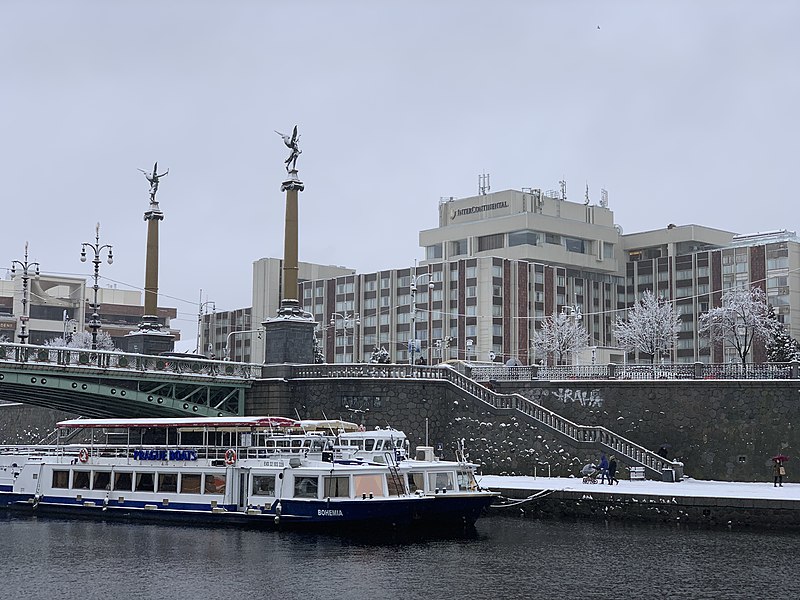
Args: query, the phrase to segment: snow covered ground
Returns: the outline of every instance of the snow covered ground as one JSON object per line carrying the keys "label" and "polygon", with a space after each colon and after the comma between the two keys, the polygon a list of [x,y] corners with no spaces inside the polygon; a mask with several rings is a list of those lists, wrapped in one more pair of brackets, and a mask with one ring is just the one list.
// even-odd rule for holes
{"label": "snow covered ground", "polygon": [[621,480],[619,485],[610,486],[606,484],[584,484],[581,478],[535,477],[480,475],[477,479],[481,486],[493,489],[517,489],[535,492],[543,490],[618,494],[726,498],[786,500],[800,501],[800,484],[784,482],[783,487],[774,487],[772,483],[732,482],[710,481],[686,479],[678,483],[670,483],[655,481],[635,481]]}

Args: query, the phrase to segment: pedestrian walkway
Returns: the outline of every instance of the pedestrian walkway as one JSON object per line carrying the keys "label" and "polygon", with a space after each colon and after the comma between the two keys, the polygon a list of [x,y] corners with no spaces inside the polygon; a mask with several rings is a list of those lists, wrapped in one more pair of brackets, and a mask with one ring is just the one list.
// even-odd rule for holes
{"label": "pedestrian walkway", "polygon": [[699,480],[688,478],[676,483],[647,480],[637,481],[621,480],[618,485],[596,484],[583,484],[582,478],[505,476],[483,475],[478,478],[480,485],[492,489],[513,490],[533,494],[543,491],[578,492],[595,494],[668,496],[692,498],[785,500],[800,502],[800,483],[784,483],[782,487],[774,487],[772,482],[730,482]]}

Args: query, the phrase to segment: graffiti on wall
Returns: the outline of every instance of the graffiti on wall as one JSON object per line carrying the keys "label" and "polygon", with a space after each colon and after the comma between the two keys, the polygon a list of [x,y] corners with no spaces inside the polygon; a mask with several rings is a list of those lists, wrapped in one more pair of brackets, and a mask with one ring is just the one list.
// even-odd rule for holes
{"label": "graffiti on wall", "polygon": [[591,407],[601,407],[604,402],[600,389],[596,388],[589,390],[584,389],[558,388],[555,390],[551,390],[539,388],[534,388],[529,395],[529,399],[539,405],[543,397],[551,396],[565,404],[574,403],[578,403],[582,406]]}

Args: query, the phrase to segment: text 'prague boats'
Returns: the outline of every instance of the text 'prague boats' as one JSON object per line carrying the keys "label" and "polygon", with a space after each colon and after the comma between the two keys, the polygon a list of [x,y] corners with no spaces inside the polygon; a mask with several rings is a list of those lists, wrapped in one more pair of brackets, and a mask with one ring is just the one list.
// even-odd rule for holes
{"label": "text 'prague boats'", "polygon": [[367,431],[354,424],[337,420],[296,420],[279,417],[234,417],[224,418],[124,419],[77,419],[58,422],[54,445],[8,446],[0,449],[0,506],[42,513],[64,513],[82,516],[264,526],[311,526],[346,529],[359,525],[383,525],[401,528],[422,526],[427,530],[473,524],[497,494],[479,487],[475,478],[475,465],[464,460],[463,448],[458,451],[456,461],[438,460],[431,447],[418,447],[414,458],[408,456],[408,441],[402,432],[387,428]]}

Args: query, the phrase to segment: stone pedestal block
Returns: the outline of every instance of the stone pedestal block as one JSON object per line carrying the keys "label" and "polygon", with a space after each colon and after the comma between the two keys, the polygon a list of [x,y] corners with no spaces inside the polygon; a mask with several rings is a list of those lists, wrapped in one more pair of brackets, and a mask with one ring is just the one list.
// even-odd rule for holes
{"label": "stone pedestal block", "polygon": [[125,352],[152,355],[157,355],[163,352],[171,352],[174,348],[174,336],[166,332],[152,331],[140,331],[125,336],[123,340]]}
{"label": "stone pedestal block", "polygon": [[298,364],[314,364],[314,331],[317,324],[310,315],[301,311],[297,305],[296,301],[284,300],[280,309],[278,317],[266,320],[262,324],[265,330],[265,364],[279,364],[283,363]]}

